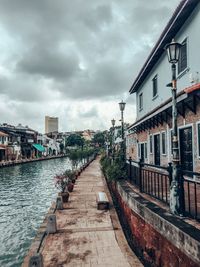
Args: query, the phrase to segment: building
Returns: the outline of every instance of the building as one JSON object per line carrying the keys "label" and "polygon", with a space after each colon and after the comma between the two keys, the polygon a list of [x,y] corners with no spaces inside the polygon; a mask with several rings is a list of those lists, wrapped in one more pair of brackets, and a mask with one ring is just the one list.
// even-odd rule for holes
{"label": "building", "polygon": [[7,134],[4,132],[0,131],[0,161],[5,160],[7,160],[8,150],[8,134]]}
{"label": "building", "polygon": [[87,129],[89,130],[84,130],[81,134],[85,141],[92,141],[93,138],[95,133],[94,131]]}
{"label": "building", "polygon": [[53,117],[45,116],[45,131],[46,135],[48,133],[54,132],[58,132],[58,117]]}
{"label": "building", "polygon": [[199,80],[200,66],[199,55],[200,39],[198,35],[200,22],[200,2],[197,0],[186,0],[181,1],[165,28],[131,87],[130,92],[136,94],[137,117],[135,122],[128,127],[127,142],[127,154],[135,160],[141,158],[144,162],[152,164],[165,166],[172,161],[172,137],[172,115],[171,92],[170,84],[172,75],[171,72],[171,66],[168,62],[167,55],[165,48],[166,44],[170,43],[172,39],[182,44],[179,61],[177,65],[177,98],[178,120],[178,130],[181,164],[183,169],[193,171],[200,171],[200,84]]}

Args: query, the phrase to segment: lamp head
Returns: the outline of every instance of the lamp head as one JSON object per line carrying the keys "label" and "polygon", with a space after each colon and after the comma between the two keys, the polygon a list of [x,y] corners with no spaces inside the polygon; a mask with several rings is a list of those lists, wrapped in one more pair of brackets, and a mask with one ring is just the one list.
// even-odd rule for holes
{"label": "lamp head", "polygon": [[111,121],[113,128],[115,125],[115,119],[112,119]]}
{"label": "lamp head", "polygon": [[126,103],[124,102],[123,101],[123,100],[119,103],[120,111],[124,111]]}
{"label": "lamp head", "polygon": [[182,45],[181,44],[174,41],[174,40],[173,38],[172,42],[166,45],[165,48],[167,51],[168,59],[169,63],[176,64],[178,62],[180,53],[180,49]]}

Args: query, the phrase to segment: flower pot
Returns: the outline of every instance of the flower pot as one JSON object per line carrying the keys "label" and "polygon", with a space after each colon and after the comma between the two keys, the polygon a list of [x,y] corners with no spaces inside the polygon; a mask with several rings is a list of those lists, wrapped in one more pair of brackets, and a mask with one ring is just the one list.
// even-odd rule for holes
{"label": "flower pot", "polygon": [[69,198],[69,192],[60,192],[58,195],[62,197],[63,203],[67,203]]}
{"label": "flower pot", "polygon": [[72,178],[71,181],[74,185],[76,180],[75,178]]}
{"label": "flower pot", "polygon": [[74,187],[74,184],[73,183],[69,183],[67,187],[69,192],[72,192]]}

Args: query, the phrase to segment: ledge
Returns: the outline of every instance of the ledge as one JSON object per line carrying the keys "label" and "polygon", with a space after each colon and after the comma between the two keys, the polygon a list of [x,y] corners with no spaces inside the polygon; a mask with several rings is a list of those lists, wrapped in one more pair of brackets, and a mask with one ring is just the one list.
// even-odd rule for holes
{"label": "ledge", "polygon": [[200,230],[189,224],[185,222],[178,217],[171,214],[165,210],[159,207],[140,196],[139,194],[135,193],[126,181],[117,182],[117,189],[122,199],[130,209],[144,220],[148,224],[151,226],[165,238],[186,255],[192,260],[199,264],[200,262]]}

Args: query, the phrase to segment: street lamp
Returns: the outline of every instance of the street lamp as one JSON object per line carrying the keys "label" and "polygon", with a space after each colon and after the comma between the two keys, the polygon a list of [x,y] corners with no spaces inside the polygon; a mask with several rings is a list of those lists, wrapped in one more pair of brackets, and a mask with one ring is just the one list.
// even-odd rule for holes
{"label": "street lamp", "polygon": [[112,125],[112,155],[114,161],[114,128],[115,124],[115,120],[114,117],[111,121]]}
{"label": "street lamp", "polygon": [[173,154],[172,163],[172,179],[170,187],[170,209],[173,214],[180,215],[182,214],[182,210],[181,195],[181,189],[183,189],[180,183],[181,179],[179,179],[180,175],[180,166],[179,145],[178,138],[177,117],[177,99],[176,101],[177,93],[177,89],[176,68],[176,64],[178,63],[179,59],[181,44],[177,43],[173,39],[172,42],[166,45],[167,55],[168,53],[168,60],[170,64],[171,62],[172,78],[171,88],[172,92],[172,150]]}
{"label": "street lamp", "polygon": [[126,150],[124,136],[124,121],[123,114],[125,107],[126,103],[122,100],[119,104],[119,106],[121,113],[121,128],[122,136],[121,134],[122,138],[122,147],[121,145],[123,155],[123,159],[125,162],[126,156]]}
{"label": "street lamp", "polygon": [[123,112],[125,108],[126,103],[124,101],[123,103],[123,99],[119,104],[119,106],[121,113],[121,124],[122,138],[123,142],[124,140],[124,123]]}
{"label": "street lamp", "polygon": [[113,128],[115,125],[115,119],[112,119],[111,121]]}

